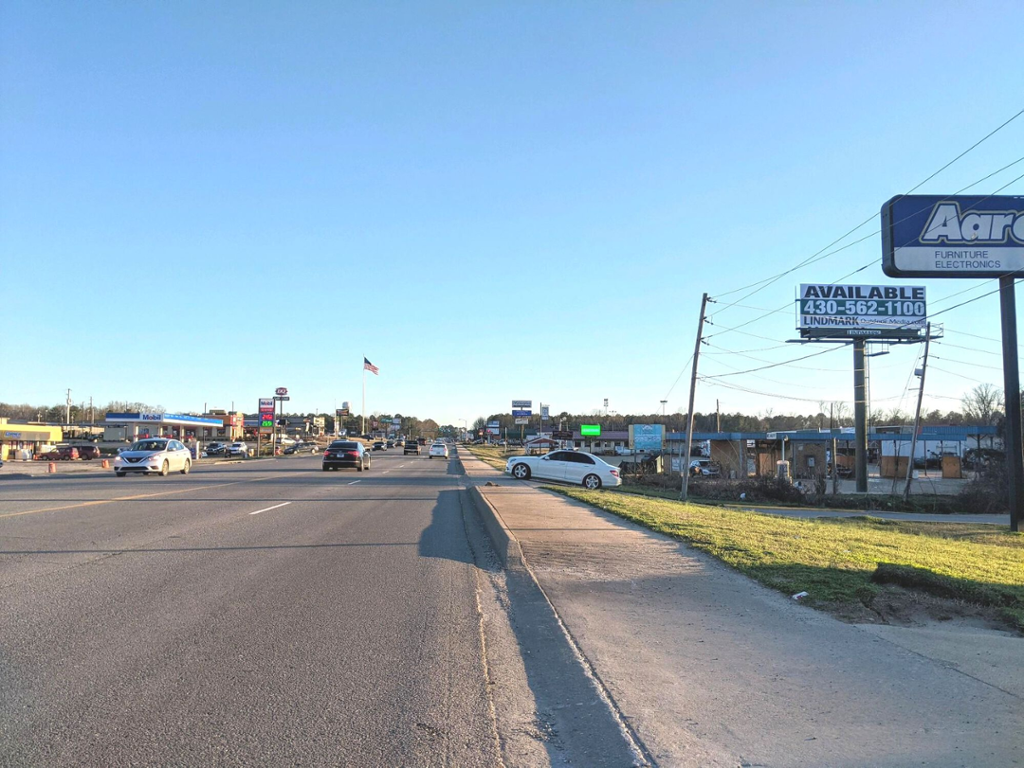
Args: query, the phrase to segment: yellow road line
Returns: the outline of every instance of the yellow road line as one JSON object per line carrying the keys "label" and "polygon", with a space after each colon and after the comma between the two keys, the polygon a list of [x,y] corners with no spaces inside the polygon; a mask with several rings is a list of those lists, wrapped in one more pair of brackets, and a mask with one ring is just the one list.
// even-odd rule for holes
{"label": "yellow road line", "polygon": [[136,500],[164,496],[199,490],[207,490],[215,488],[224,487],[247,483],[257,482],[268,479],[273,476],[252,479],[208,486],[204,486],[147,494],[119,497],[102,500],[97,500],[56,507],[45,508],[4,514],[0,514],[0,519],[38,513],[88,507],[130,500]]}

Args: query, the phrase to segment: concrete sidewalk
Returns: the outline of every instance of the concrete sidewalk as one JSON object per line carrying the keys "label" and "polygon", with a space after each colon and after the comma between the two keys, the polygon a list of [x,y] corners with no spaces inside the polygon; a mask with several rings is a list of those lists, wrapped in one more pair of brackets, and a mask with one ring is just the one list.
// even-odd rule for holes
{"label": "concrete sidewalk", "polygon": [[519,542],[526,564],[630,727],[661,766],[1024,766],[1024,641],[1010,634],[981,629],[964,633],[847,625],[764,588],[702,553],[593,508],[509,478],[461,451],[466,474]]}

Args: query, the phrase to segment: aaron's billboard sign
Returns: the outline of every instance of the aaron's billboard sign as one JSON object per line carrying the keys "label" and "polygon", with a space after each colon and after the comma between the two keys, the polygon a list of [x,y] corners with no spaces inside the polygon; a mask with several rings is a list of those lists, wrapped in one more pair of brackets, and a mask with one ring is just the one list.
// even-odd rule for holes
{"label": "aaron's billboard sign", "polygon": [[1024,270],[1024,196],[937,196],[909,195],[894,197],[882,206],[883,272],[892,277],[925,277],[994,278]]}

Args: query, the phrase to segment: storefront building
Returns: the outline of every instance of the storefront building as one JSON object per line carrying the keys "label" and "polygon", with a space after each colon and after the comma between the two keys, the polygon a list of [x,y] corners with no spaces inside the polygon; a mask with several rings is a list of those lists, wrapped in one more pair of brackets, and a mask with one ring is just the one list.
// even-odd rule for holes
{"label": "storefront building", "polygon": [[58,426],[28,423],[11,423],[5,418],[0,418],[0,458],[5,461],[24,460],[31,460],[34,454],[43,453],[47,451],[63,440],[63,429]]}

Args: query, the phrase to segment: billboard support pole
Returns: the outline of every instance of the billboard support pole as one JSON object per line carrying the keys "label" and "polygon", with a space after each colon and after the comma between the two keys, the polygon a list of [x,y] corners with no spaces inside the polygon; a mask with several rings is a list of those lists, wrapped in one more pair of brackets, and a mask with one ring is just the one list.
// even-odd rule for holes
{"label": "billboard support pole", "polygon": [[864,339],[855,339],[853,343],[854,371],[854,392],[856,493],[867,493],[867,397],[866,357],[865,353],[866,343]]}
{"label": "billboard support pole", "polygon": [[930,343],[930,333],[931,325],[929,322],[926,326],[925,344],[914,426],[911,442],[904,494],[904,500],[909,501],[913,469],[914,458],[916,453],[917,438],[920,427],[921,414]]}
{"label": "billboard support pole", "polygon": [[688,494],[688,484],[690,471],[689,464],[692,442],[694,418],[694,408],[695,390],[699,356],[702,339],[705,311],[708,298],[708,294],[704,292],[702,299],[695,348],[693,357],[688,410],[688,420],[685,457],[682,462],[682,481],[680,499],[686,502]]}
{"label": "billboard support pole", "polygon": [[1024,493],[1024,450],[1022,446],[1021,400],[1018,358],[1017,325],[1015,302],[1015,276],[1010,275],[999,277],[1001,316],[1004,387],[1004,396],[1006,415],[1006,453],[1008,465],[1008,497],[1011,531],[1018,532]]}

